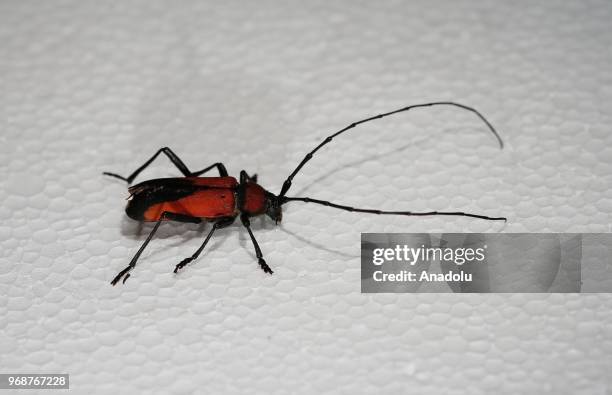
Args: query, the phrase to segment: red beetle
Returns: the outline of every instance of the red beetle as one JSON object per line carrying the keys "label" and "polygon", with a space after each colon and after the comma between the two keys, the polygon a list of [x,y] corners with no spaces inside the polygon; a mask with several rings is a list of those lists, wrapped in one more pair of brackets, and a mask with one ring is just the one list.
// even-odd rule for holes
{"label": "red beetle", "polygon": [[[258,184],[256,175],[250,177],[244,170],[240,172],[240,182],[228,175],[226,168],[222,163],[216,163],[202,170],[191,172],[176,154],[167,147],[162,148],[127,178],[107,171],[103,174],[121,179],[131,184],[135,177],[155,160],[160,153],[164,153],[181,172],[185,176],[178,178],[162,178],[145,181],[129,188],[130,197],[126,210],[127,215],[136,221],[157,222],[145,241],[130,262],[111,282],[113,286],[123,278],[123,283],[127,280],[139,257],[157,230],[162,221],[167,220],[184,222],[199,223],[203,220],[213,222],[213,226],[200,247],[194,254],[178,263],[174,269],[174,273],[198,257],[216,230],[231,225],[238,215],[250,235],[260,267],[267,273],[274,273],[265,261],[260,248],[250,227],[250,217],[266,214],[277,223],[282,219],[281,206],[290,201],[298,201],[323,205],[330,207],[353,212],[393,215],[418,216],[444,215],[449,216],[464,216],[488,220],[499,220],[506,221],[506,217],[493,217],[462,212],[434,212],[385,211],[374,209],[361,209],[306,197],[287,197],[286,194],[291,186],[294,177],[319,149],[331,142],[334,137],[363,123],[415,108],[442,105],[454,106],[475,113],[488,127],[503,149],[503,142],[494,128],[476,109],[453,102],[434,102],[413,105],[358,121],[329,136],[308,153],[284,182],[280,193],[276,195],[264,189]],[[219,177],[198,177],[215,168],[219,173]]]}

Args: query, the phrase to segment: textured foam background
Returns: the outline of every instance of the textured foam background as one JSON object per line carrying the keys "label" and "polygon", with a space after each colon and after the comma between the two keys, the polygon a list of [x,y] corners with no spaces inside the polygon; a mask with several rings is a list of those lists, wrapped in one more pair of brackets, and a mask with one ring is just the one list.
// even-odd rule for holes
{"label": "textured foam background", "polygon": [[[612,367],[612,298],[607,295],[360,295],[359,232],[559,231],[568,232],[611,231],[612,113],[612,5],[609,1],[551,2],[384,1],[380,2],[159,2],[2,2],[0,6],[0,365],[2,372],[68,372],[73,393],[237,393],[247,391],[261,393],[565,393],[604,394]],[[413,103],[448,98],[477,107],[496,125],[508,146],[501,152],[482,124],[471,114],[447,108],[414,111],[353,131],[324,150],[296,178],[291,192],[369,208],[462,210],[509,217],[508,225],[464,218],[398,218],[357,215],[299,203],[286,206],[284,223],[277,227],[265,220],[254,220],[254,229],[274,276],[265,275],[257,266],[247,233],[237,225],[219,232],[201,258],[178,275],[171,274],[174,264],[197,249],[208,227],[164,223],[127,284],[113,288],[107,283],[127,263],[150,229],[126,219],[123,211],[127,192],[121,181],[101,177],[102,170],[130,173],[161,146],[171,146],[193,170],[223,160],[234,175],[241,169],[259,173],[261,184],[275,192],[303,155],[326,135],[357,119]],[[141,179],[179,174],[163,157]]]}

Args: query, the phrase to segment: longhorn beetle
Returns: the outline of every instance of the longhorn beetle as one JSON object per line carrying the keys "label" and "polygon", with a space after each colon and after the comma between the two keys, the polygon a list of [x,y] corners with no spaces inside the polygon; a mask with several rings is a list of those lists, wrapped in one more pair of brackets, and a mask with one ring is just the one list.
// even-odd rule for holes
{"label": "longhorn beetle", "polygon": [[[163,152],[185,177],[165,178],[148,180],[128,188],[130,195],[126,209],[127,216],[137,221],[156,222],[149,235],[131,260],[128,266],[118,273],[110,284],[115,285],[123,278],[124,284],[140,256],[158,229],[162,221],[174,221],[194,223],[208,221],[214,224],[201,245],[192,256],[184,259],[175,266],[174,273],[198,257],[209,241],[216,230],[231,225],[238,216],[249,234],[261,269],[268,274],[274,273],[264,259],[262,252],[250,227],[250,217],[266,214],[277,223],[282,219],[282,205],[292,201],[313,203],[351,212],[392,215],[417,216],[463,216],[495,221],[506,221],[506,217],[493,217],[462,212],[449,212],[431,211],[427,212],[387,211],[357,208],[308,197],[290,197],[286,195],[292,184],[293,179],[306,163],[311,160],[314,154],[341,134],[361,124],[419,107],[444,106],[452,106],[475,113],[486,125],[498,141],[500,148],[503,148],[503,141],[489,121],[475,109],[455,102],[432,102],[412,105],[355,122],[329,136],[307,154],[283,183],[280,193],[276,195],[264,189],[258,184],[256,174],[251,177],[243,169],[240,173],[239,181],[229,175],[223,163],[215,163],[201,170],[192,172],[172,150],[166,147],[160,149],[148,160],[127,177],[107,172],[102,173],[130,183]],[[212,169],[217,169],[219,177],[199,177]]]}

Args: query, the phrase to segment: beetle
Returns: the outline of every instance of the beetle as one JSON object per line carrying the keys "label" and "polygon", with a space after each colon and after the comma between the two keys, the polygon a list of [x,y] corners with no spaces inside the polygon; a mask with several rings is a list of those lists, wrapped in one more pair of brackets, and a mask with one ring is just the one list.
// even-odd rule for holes
{"label": "beetle", "polygon": [[[451,106],[472,112],[482,120],[497,140],[503,150],[503,141],[491,123],[479,112],[473,108],[456,102],[442,101],[410,105],[399,109],[360,120],[349,125],[326,138],[306,155],[284,182],[278,196],[259,186],[256,175],[250,176],[242,169],[239,179],[229,176],[223,163],[215,163],[201,170],[192,172],[170,148],[166,147],[160,149],[140,167],[127,177],[108,172],[102,174],[123,180],[129,184],[161,154],[165,154],[184,176],[182,177],[153,179],[128,187],[129,196],[125,214],[134,220],[155,223],[154,227],[127,266],[115,276],[110,284],[115,285],[122,279],[124,284],[143,251],[149,243],[163,221],[175,221],[191,223],[212,222],[212,227],[201,245],[192,256],[184,259],[175,266],[174,274],[199,256],[217,229],[229,226],[239,217],[242,224],[247,230],[253,245],[259,265],[264,272],[272,274],[272,270],[266,262],[256,239],[250,226],[250,218],[265,214],[277,223],[282,219],[282,206],[288,202],[295,201],[318,204],[337,209],[353,212],[389,215],[420,216],[463,216],[494,221],[506,221],[506,217],[492,217],[473,213],[436,211],[422,212],[400,211],[386,211],[375,209],[362,209],[307,197],[290,197],[286,195],[292,184],[293,179],[306,163],[310,161],[315,153],[339,135],[364,123],[420,107]],[[214,168],[219,173],[219,177],[200,177]]]}

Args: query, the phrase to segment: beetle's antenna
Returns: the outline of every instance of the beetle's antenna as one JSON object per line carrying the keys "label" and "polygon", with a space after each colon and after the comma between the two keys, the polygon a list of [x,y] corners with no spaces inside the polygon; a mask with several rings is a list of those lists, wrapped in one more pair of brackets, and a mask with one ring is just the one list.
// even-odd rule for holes
{"label": "beetle's antenna", "polygon": [[329,136],[324,140],[310,152],[306,155],[284,182],[281,191],[278,196],[283,198],[291,186],[293,178],[301,169],[313,156],[317,151],[327,144],[331,142],[333,138],[358,125],[377,119],[416,108],[423,107],[428,107],[442,105],[454,106],[474,113],[485,123],[497,140],[501,149],[503,149],[503,141],[491,123],[479,112],[475,109],[455,102],[430,102],[432,103],[427,103],[411,105],[397,110],[377,115],[355,122],[335,133]]}
{"label": "beetle's antenna", "polygon": [[313,203],[347,211],[354,212],[367,213],[383,215],[393,215],[416,216],[463,216],[494,221],[507,221],[507,217],[492,217],[481,215],[462,212],[437,212],[439,211],[423,212],[397,211],[385,211],[374,209],[362,209],[338,204],[327,201],[305,197],[284,197],[280,198],[281,205],[291,201],[299,201],[309,203]]}

